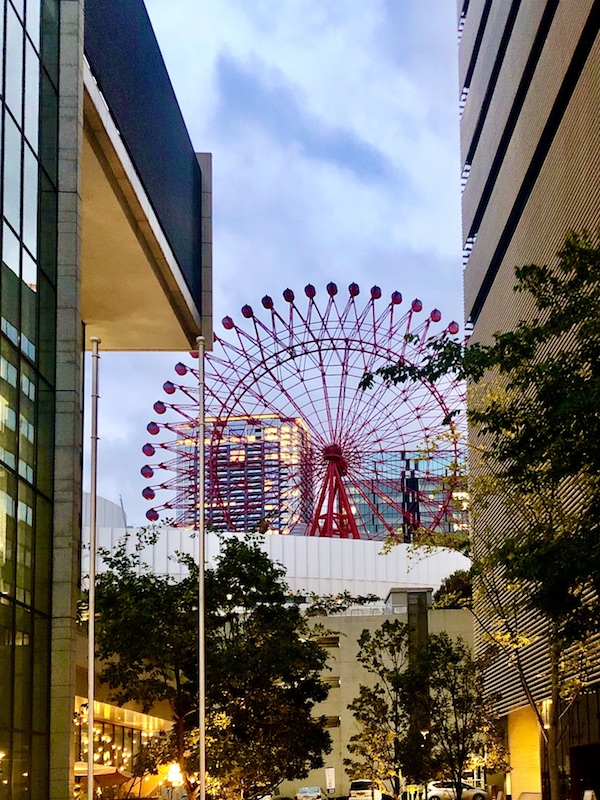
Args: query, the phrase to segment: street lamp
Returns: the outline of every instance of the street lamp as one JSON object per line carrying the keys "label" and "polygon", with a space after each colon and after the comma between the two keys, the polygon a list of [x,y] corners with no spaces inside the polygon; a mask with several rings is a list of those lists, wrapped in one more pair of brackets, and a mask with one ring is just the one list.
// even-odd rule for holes
{"label": "street lamp", "polygon": [[198,354],[198,417],[197,422],[198,430],[197,453],[197,530],[199,543],[198,610],[198,675],[199,685],[198,689],[199,711],[198,717],[199,727],[199,773],[200,785],[199,800],[205,800],[206,794],[206,671],[205,648],[205,562],[206,558],[204,493],[205,465],[204,439],[205,435],[204,361],[205,343],[204,337],[200,336],[197,338]]}

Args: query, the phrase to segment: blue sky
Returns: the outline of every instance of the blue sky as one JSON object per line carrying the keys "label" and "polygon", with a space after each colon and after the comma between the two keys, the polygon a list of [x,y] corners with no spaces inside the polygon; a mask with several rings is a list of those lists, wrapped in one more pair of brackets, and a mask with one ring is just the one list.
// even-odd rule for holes
{"label": "blue sky", "polygon": [[[343,287],[355,281],[365,289],[377,283],[387,295],[397,288],[407,300],[419,297],[427,308],[440,307],[446,319],[462,320],[462,291],[456,11],[454,0],[202,0],[145,0],[195,150],[213,153],[214,251],[214,313],[216,330],[226,313],[236,318],[243,303],[257,304],[265,292],[278,299],[288,285],[298,292],[309,282],[322,289],[331,279]],[[121,494],[131,524],[141,523],[148,504],[139,494],[146,482],[139,474],[146,424],[153,416],[152,407],[180,354],[105,354],[102,359],[100,414],[99,493],[116,502]]]}

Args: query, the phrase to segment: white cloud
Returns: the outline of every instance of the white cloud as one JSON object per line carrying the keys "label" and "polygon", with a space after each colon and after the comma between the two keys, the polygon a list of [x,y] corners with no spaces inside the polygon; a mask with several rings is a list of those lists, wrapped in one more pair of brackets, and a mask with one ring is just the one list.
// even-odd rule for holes
{"label": "white cloud", "polygon": [[[225,314],[236,316],[245,301],[257,307],[264,293],[279,298],[287,285],[299,292],[310,281],[322,290],[330,279],[344,286],[356,280],[364,290],[377,282],[386,294],[398,288],[407,299],[420,295],[426,308],[440,306],[446,318],[462,319],[459,208],[458,125],[454,4],[430,0],[202,0],[145,0],[195,148],[213,154],[215,329]],[[114,501],[122,494],[132,522],[141,522],[148,504],[138,495],[145,482],[139,475],[146,424],[152,417],[152,407],[178,356],[162,355],[112,355],[103,357],[100,446],[100,491]],[[244,98],[249,108],[241,116],[241,98],[225,93],[218,69],[228,62],[240,79],[246,76],[254,93]],[[282,107],[257,109],[256,102],[280,97]]]}

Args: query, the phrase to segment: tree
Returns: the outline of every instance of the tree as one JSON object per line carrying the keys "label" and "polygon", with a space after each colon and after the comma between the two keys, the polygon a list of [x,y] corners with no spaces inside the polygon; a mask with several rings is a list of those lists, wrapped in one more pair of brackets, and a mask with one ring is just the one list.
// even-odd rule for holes
{"label": "tree", "polygon": [[482,698],[482,688],[486,664],[473,658],[470,647],[461,639],[453,642],[446,633],[431,636],[421,646],[414,664],[410,668],[407,675],[407,700],[417,709],[426,727],[423,732],[429,744],[432,769],[438,774],[449,779],[455,784],[457,800],[461,800],[463,773],[477,761],[485,763],[487,751],[497,753],[501,738],[494,709],[496,697],[490,694]]}
{"label": "tree", "polygon": [[[289,591],[283,580],[284,569],[272,563],[256,542],[225,538],[215,565],[206,570],[207,768],[210,778],[224,795],[249,797],[270,792],[285,778],[304,777],[310,769],[323,765],[323,754],[330,751],[330,738],[320,719],[312,719],[314,704],[326,698],[327,688],[320,677],[327,655],[310,637],[310,631],[298,608],[288,602]],[[109,684],[115,702],[139,701],[145,711],[162,699],[169,703],[174,723],[173,732],[155,743],[151,753],[157,763],[179,762],[188,796],[194,798],[198,791],[197,675],[198,583],[197,568],[190,559],[181,557],[190,572],[181,582],[143,570],[138,551],[128,555],[127,540],[122,541],[114,554],[102,554],[108,570],[99,575],[97,589],[97,654],[105,663],[99,678]]]}
{"label": "tree", "polygon": [[[197,576],[191,574],[179,582],[164,576],[154,575],[141,563],[140,550],[155,539],[156,531],[147,529],[141,531],[133,553],[128,553],[130,534],[124,536],[113,553],[102,551],[101,555],[107,569],[98,575],[96,589],[96,657],[103,665],[98,678],[110,687],[112,700],[119,704],[136,701],[146,713],[155,704],[165,701],[169,706],[174,725],[173,730],[174,751],[178,761],[183,760],[185,730],[192,727],[197,716],[197,642],[189,632],[197,629],[198,609]],[[195,788],[190,774],[185,773],[186,789],[191,797]]]}
{"label": "tree", "polygon": [[372,633],[366,628],[358,639],[359,649],[357,660],[375,680],[372,685],[359,685],[359,696],[347,707],[353,712],[359,731],[351,737],[348,749],[353,757],[344,759],[347,773],[353,777],[365,777],[380,781],[389,781],[394,797],[399,798],[407,768],[418,772],[418,764],[413,760],[410,764],[406,757],[409,750],[413,756],[412,716],[406,696],[405,682],[409,648],[409,627],[397,619],[385,621],[379,629]]}
{"label": "tree", "polygon": [[312,718],[314,704],[326,698],[328,689],[321,677],[327,658],[327,652],[314,641],[306,619],[297,606],[288,602],[289,590],[283,581],[284,569],[274,564],[260,549],[256,540],[224,539],[215,567],[207,571],[206,587],[209,612],[207,616],[207,697],[212,713],[221,716],[222,724],[211,726],[212,744],[207,752],[209,772],[219,780],[226,794],[246,797],[272,792],[282,780],[307,777],[309,770],[323,766],[323,755],[331,750],[330,735],[323,729],[323,718]]}
{"label": "tree", "polygon": [[[527,294],[534,312],[511,331],[495,333],[492,344],[462,342],[448,337],[423,343],[429,354],[420,367],[399,362],[381,367],[375,374],[392,383],[423,379],[436,380],[449,372],[470,383],[468,418],[471,426],[471,496],[476,532],[473,554],[477,579],[474,609],[490,641],[502,650],[516,669],[547,746],[551,799],[560,800],[560,777],[557,752],[561,734],[561,720],[586,681],[585,647],[589,635],[597,630],[600,617],[600,413],[600,236],[570,232],[557,256],[557,263],[549,266],[528,265],[516,268],[516,292]],[[547,693],[550,701],[548,718],[542,717],[525,654],[532,647],[544,648],[548,667]],[[362,383],[367,388],[375,377],[367,373]],[[532,610],[536,612],[534,625],[528,625]]]}
{"label": "tree", "polygon": [[363,606],[382,600],[376,595],[371,593],[366,595],[353,595],[347,591],[334,594],[319,594],[312,592],[307,595],[298,595],[293,597],[293,601],[301,605],[308,604],[304,612],[308,616],[330,616],[343,613],[355,606]]}
{"label": "tree", "polygon": [[443,580],[439,588],[433,595],[433,604],[435,608],[441,608],[452,609],[461,608],[469,608],[472,606],[473,584],[472,574],[470,570],[458,570]]}

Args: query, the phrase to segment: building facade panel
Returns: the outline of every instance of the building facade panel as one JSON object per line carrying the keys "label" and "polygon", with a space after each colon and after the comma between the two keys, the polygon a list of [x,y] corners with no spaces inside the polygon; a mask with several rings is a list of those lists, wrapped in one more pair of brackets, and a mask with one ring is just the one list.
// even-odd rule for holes
{"label": "building facade panel", "polygon": [[[464,15],[464,26],[460,32],[461,40],[461,47],[459,53],[459,84],[461,89],[469,82],[469,75],[472,71],[476,58],[477,47],[485,28],[485,23],[491,4],[490,0],[463,0],[459,4],[459,13]],[[460,17],[459,18],[459,26],[461,26]]]}
{"label": "building facade panel", "polygon": [[[566,229],[596,228],[600,219],[600,200],[597,190],[597,175],[600,168],[600,129],[597,112],[600,94],[597,78],[597,66],[600,55],[600,38],[593,47],[549,151],[507,247],[489,294],[489,301],[482,308],[475,331],[477,338],[487,338],[502,325],[510,326],[526,313],[528,299],[514,294],[514,266],[527,263],[546,263],[553,259],[564,238]],[[466,310],[472,307],[502,228],[499,223],[483,228],[471,255],[465,275]]]}
{"label": "building facade panel", "polygon": [[510,113],[516,100],[517,91],[524,80],[525,67],[529,58],[546,4],[543,0],[539,0],[524,5],[517,0],[512,4],[505,3],[494,6],[496,13],[490,16],[485,38],[486,48],[482,49],[472,81],[466,108],[461,123],[460,135],[462,146],[463,164],[467,163],[475,173],[472,181],[470,173],[465,192],[467,196],[474,193],[473,185],[477,183],[476,176],[488,172],[497,153],[501,138],[507,126]]}
{"label": "building facade panel", "polygon": [[487,109],[485,102],[488,90],[492,88],[493,76],[501,40],[507,28],[507,23],[513,7],[519,0],[511,2],[492,4],[477,57],[476,67],[468,85],[460,88],[462,93],[468,92],[461,118],[460,133],[462,161],[463,166],[468,159],[468,155],[474,148],[474,134],[487,116]]}
{"label": "building facade panel", "polygon": [[[82,146],[84,115],[84,0],[0,0],[0,38],[3,49],[0,70],[0,122],[2,155],[0,177],[0,559],[0,798],[61,798],[73,797],[74,779],[73,707],[76,679],[77,602],[80,596],[83,331],[86,320],[82,312]],[[189,278],[199,286],[200,258],[191,264]],[[151,119],[153,125],[162,118],[159,105]],[[194,225],[200,231],[200,198]],[[156,291],[168,295],[171,288],[157,285]],[[197,175],[200,170],[192,152]]]}
{"label": "building facade panel", "polygon": [[[494,122],[502,113],[496,114],[496,101],[492,102],[488,119],[492,124],[485,126],[478,149],[475,155],[463,197],[463,223],[465,236],[476,236],[485,242],[495,242],[499,235],[498,227],[505,225],[514,203],[518,190],[524,182],[563,82],[564,77],[578,44],[581,32],[589,15],[593,0],[583,0],[577,6],[576,12],[568,11],[561,4],[557,9],[526,94],[522,100],[511,78],[519,76],[518,65],[521,59],[526,61],[536,37],[524,37],[522,41],[516,32],[525,27],[531,16],[523,11],[524,24],[517,27],[513,37],[516,53],[509,47],[505,62],[507,69],[495,92],[499,105],[516,104],[506,131],[511,136],[505,140],[499,137]],[[495,225],[494,231],[488,232],[483,230],[486,223]],[[509,63],[516,63],[517,67],[514,73],[509,67]],[[486,206],[494,211],[486,216]],[[487,253],[483,257],[484,261],[490,257]]]}
{"label": "building facade panel", "polygon": [[37,224],[41,216],[56,228],[56,148],[51,153],[47,141],[57,141],[52,131],[57,117],[40,115],[40,109],[56,107],[57,88],[55,70],[47,71],[42,34],[56,38],[59,20],[52,2],[43,8],[39,0],[23,3],[0,2],[0,37],[5,58],[0,74],[0,119],[2,134],[1,204],[0,331],[0,662],[0,752],[0,792],[4,797],[8,786],[31,796],[37,781],[48,784],[48,758],[37,760],[31,756],[40,747],[47,752],[49,741],[49,631],[51,610],[49,592],[52,519],[48,512],[53,496],[53,441],[52,418],[40,415],[40,408],[53,412],[55,385],[55,325],[42,324],[42,312],[56,316],[54,288],[57,247],[46,240],[45,229]]}
{"label": "building facade panel", "polygon": [[[472,341],[489,343],[496,331],[513,329],[520,319],[532,319],[535,312],[531,298],[514,292],[514,267],[529,263],[553,265],[568,229],[597,231],[600,225],[600,201],[597,190],[600,167],[600,83],[598,79],[600,59],[600,2],[595,0],[547,0],[543,2],[521,3],[508,47],[502,55],[500,39],[497,50],[503,61],[495,86],[473,83],[483,88],[469,95],[469,102],[483,105],[493,91],[469,173],[463,198],[463,232],[468,245],[465,275],[465,311],[473,326]],[[548,792],[543,775],[548,766],[540,756],[541,731],[516,672],[507,658],[498,657],[488,672],[487,686],[503,695],[497,710],[507,716],[511,769],[504,791],[516,798],[523,792]],[[593,717],[597,705],[599,658],[590,642],[590,686],[568,718],[559,762],[565,779],[564,791],[574,800],[582,796],[582,789],[595,785],[592,758],[599,744]],[[548,696],[548,670],[544,623],[523,604],[518,630],[533,641],[520,655],[534,700],[541,704]],[[498,542],[510,524],[510,515],[499,499],[477,518],[474,543],[484,546],[490,537]],[[470,118],[463,121],[463,153],[472,152]],[[484,633],[478,628],[475,648],[482,651],[486,645]],[[492,611],[482,604],[477,613],[493,623]],[[472,462],[471,475],[477,472],[477,464]]]}
{"label": "building facade panel", "polygon": [[[533,191],[540,172],[549,159],[564,120],[573,108],[573,95],[586,80],[581,76],[585,69],[588,79],[594,63],[592,52],[598,29],[598,2],[589,5],[587,1],[569,13],[562,4],[557,12],[549,41],[545,47],[535,75],[490,197],[465,271],[465,303],[467,316],[475,320],[479,314],[487,292],[505,255]],[[577,138],[569,144],[570,152],[577,152],[582,142],[580,130]],[[553,90],[548,92],[544,87],[547,74]],[[556,64],[563,64],[562,78],[556,71]],[[472,221],[470,215],[465,222],[465,233]],[[563,53],[571,53],[573,57],[565,61]],[[592,136],[596,126],[592,120]],[[582,7],[587,13],[582,16]]]}
{"label": "building facade panel", "polygon": [[[182,270],[197,307],[201,307],[201,275],[198,266],[201,262],[201,177],[200,168],[169,78],[146,10],[142,0],[88,0],[85,5],[85,53],[139,175]],[[160,109],[161,125],[156,124],[156,109]]]}

